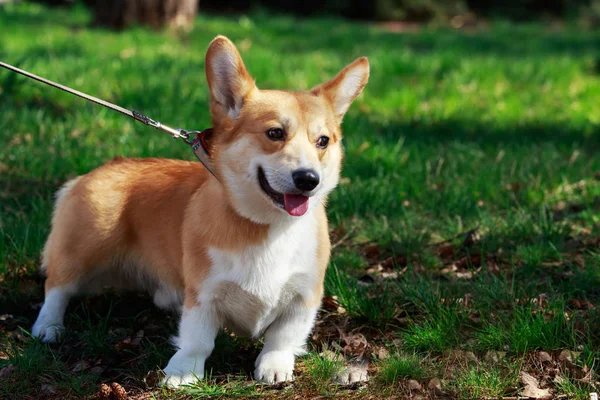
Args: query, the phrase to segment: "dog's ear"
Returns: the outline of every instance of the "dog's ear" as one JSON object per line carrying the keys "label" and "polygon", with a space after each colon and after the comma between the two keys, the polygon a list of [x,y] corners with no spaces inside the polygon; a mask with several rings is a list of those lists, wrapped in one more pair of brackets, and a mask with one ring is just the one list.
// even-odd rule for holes
{"label": "dog's ear", "polygon": [[361,57],[345,67],[338,75],[329,81],[312,89],[313,94],[323,95],[330,100],[337,116],[341,120],[352,102],[362,91],[368,80],[370,71],[367,57]]}
{"label": "dog's ear", "polygon": [[238,116],[245,100],[256,87],[253,80],[247,71],[242,59],[234,44],[224,36],[218,36],[211,43],[207,51],[205,64],[206,68],[207,81],[209,86],[211,97],[211,110],[213,117],[219,120],[229,117],[234,121]]}

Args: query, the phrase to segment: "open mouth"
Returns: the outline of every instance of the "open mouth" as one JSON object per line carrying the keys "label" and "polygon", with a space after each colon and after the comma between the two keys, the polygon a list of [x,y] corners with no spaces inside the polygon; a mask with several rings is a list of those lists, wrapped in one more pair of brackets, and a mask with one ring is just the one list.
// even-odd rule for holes
{"label": "open mouth", "polygon": [[258,167],[258,178],[259,184],[264,193],[274,202],[276,206],[283,209],[293,216],[299,216],[303,215],[307,212],[309,203],[309,197],[301,194],[287,194],[281,193],[272,188],[269,183],[262,167]]}
{"label": "open mouth", "polygon": [[258,178],[261,189],[271,198],[276,205],[283,209],[285,208],[284,194],[278,192],[273,189],[268,182],[266,176],[262,167],[258,167]]}

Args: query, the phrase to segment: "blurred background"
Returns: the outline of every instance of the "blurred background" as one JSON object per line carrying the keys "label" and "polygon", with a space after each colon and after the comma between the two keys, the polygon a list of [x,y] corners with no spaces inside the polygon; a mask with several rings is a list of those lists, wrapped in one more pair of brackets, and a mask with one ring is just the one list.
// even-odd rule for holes
{"label": "blurred background", "polygon": [[[119,28],[136,23],[146,23],[157,27],[163,25],[188,25],[192,23],[191,16],[197,12],[244,13],[260,10],[288,13],[301,16],[332,15],[367,21],[389,21],[446,23],[458,28],[467,25],[477,25],[487,18],[501,18],[519,21],[530,21],[536,19],[550,21],[565,19],[576,20],[587,26],[600,24],[600,1],[596,0],[377,0],[369,1],[359,0],[289,1],[266,0],[256,1],[233,0],[215,1],[178,0],[85,0],[86,5],[95,9],[95,22],[102,25]],[[48,0],[42,2],[55,5],[68,5],[75,0]]]}

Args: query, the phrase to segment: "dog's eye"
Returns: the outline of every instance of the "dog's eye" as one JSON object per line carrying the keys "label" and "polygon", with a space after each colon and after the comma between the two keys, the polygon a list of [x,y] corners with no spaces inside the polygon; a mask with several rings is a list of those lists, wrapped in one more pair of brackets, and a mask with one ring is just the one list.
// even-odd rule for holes
{"label": "dog's eye", "polygon": [[329,142],[329,138],[326,136],[322,136],[317,140],[316,144],[319,148],[323,149],[327,148]]}
{"label": "dog's eye", "polygon": [[285,132],[280,128],[269,128],[271,129],[267,130],[266,134],[268,138],[274,141],[280,141],[285,139]]}

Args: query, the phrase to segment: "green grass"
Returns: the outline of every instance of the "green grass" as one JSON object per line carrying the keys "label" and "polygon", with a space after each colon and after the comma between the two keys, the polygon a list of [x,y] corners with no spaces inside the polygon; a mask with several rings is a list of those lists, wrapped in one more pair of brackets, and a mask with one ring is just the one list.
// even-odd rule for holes
{"label": "green grass", "polygon": [[344,272],[339,270],[333,263],[327,272],[325,284],[329,291],[337,295],[340,303],[352,316],[361,317],[375,324],[384,324],[392,318],[396,310],[390,306],[393,300],[391,295],[393,290],[381,290],[381,288],[371,288],[358,286],[355,279]]}
{"label": "green grass", "polygon": [[81,327],[81,331],[75,333],[83,343],[82,347],[85,354],[96,356],[102,356],[112,351],[111,347],[108,344],[106,339],[109,334],[110,326],[111,307],[105,315],[90,315],[90,311],[84,309],[81,316],[79,312],[74,314],[75,322],[76,325]]}
{"label": "green grass", "polygon": [[398,380],[407,378],[416,379],[421,379],[426,376],[427,372],[423,357],[417,354],[412,354],[396,353],[387,358],[380,361],[379,368],[379,377],[382,382],[386,384],[395,384]]}
{"label": "green grass", "polygon": [[[600,313],[600,215],[600,33],[571,27],[551,29],[545,25],[492,23],[489,28],[474,32],[424,26],[416,32],[395,34],[375,25],[323,18],[305,19],[259,13],[241,17],[200,15],[191,33],[162,33],[140,28],[118,33],[89,28],[90,14],[82,5],[69,10],[24,3],[0,7],[0,56],[1,60],[176,126],[198,130],[210,126],[203,56],[210,40],[219,33],[229,36],[239,47],[246,64],[260,88],[308,89],[332,76],[355,57],[366,55],[371,63],[371,81],[345,117],[343,128],[346,154],[342,182],[330,198],[328,210],[335,247],[326,279],[326,294],[336,297],[343,314],[327,310],[321,315],[308,358],[299,366],[299,379],[290,390],[256,392],[248,383],[260,345],[228,334],[222,336],[206,367],[214,371],[211,379],[190,388],[189,398],[264,395],[270,397],[356,394],[324,387],[334,366],[318,357],[321,347],[342,344],[337,329],[363,333],[372,347],[396,346],[416,358],[374,363],[367,394],[391,393],[392,382],[439,377],[456,397],[514,395],[512,368],[482,364],[463,366],[444,362],[444,354],[457,349],[475,352],[480,360],[488,350],[507,352],[507,362],[546,374],[529,360],[538,351],[582,350],[580,368],[598,364]],[[65,344],[48,348],[20,334],[31,327],[43,297],[43,282],[37,273],[40,251],[49,230],[53,193],[66,179],[87,172],[116,156],[195,159],[186,146],[122,116],[5,71],[0,71],[0,314],[0,368],[14,363],[13,377],[0,383],[0,393],[34,394],[50,380],[64,398],[92,393],[100,382],[120,381],[133,391],[152,391],[159,399],[178,396],[149,384],[148,372],[165,366],[172,351],[167,338],[176,332],[177,317],[155,310],[146,296],[101,296],[74,302],[67,313]],[[578,374],[554,389],[580,397],[587,388]],[[419,358],[442,364],[418,377]],[[85,359],[91,366],[76,374],[72,366]],[[137,345],[130,342],[141,330],[144,338]]]}
{"label": "green grass", "polygon": [[471,367],[459,371],[451,386],[455,390],[456,394],[459,399],[489,399],[502,397],[505,392],[512,386],[517,386],[518,380],[518,366],[514,365],[500,367],[496,366],[481,366]]}
{"label": "green grass", "polygon": [[401,333],[406,347],[410,349],[414,349],[418,351],[426,351],[430,350],[439,352],[456,346],[459,341],[459,317],[455,311],[451,309],[450,310],[440,309],[437,313],[432,315],[423,322],[414,322],[410,324],[407,330]]}
{"label": "green grass", "polygon": [[313,353],[310,353],[305,360],[305,373],[309,376],[312,381],[316,382],[317,386],[322,385],[326,385],[332,382],[343,368],[344,366],[343,355],[330,351],[329,355]]}
{"label": "green grass", "polygon": [[46,346],[36,341],[32,341],[21,347],[15,342],[0,346],[0,351],[7,359],[0,361],[0,368],[11,365],[15,368],[10,375],[11,380],[0,380],[0,394],[15,396],[14,398],[27,393],[44,392],[43,387],[52,388],[55,392],[76,397],[92,394],[96,387],[95,383],[99,377],[85,372],[74,374],[70,371],[66,363],[58,357],[61,357]]}
{"label": "green grass", "polygon": [[556,385],[558,393],[565,395],[567,395],[569,399],[578,400],[586,400],[590,398],[590,393],[597,392],[597,388],[592,385],[588,382],[583,382],[580,380],[565,378],[560,380]]}
{"label": "green grass", "polygon": [[[260,389],[248,382],[245,376],[228,378],[227,380],[221,381],[214,379],[208,375],[205,379],[199,380],[195,383],[188,385],[181,390],[182,394],[187,395],[194,399],[229,397],[238,398],[257,398],[261,397]],[[169,396],[169,391],[164,391],[165,395]]]}
{"label": "green grass", "polygon": [[565,347],[574,347],[577,343],[576,333],[574,329],[574,324],[566,319],[563,307],[556,306],[547,310],[536,310],[531,307],[515,307],[507,325],[496,325],[492,322],[483,326],[481,330],[477,332],[476,337],[481,349],[505,349],[520,353],[530,350],[540,349],[553,350]]}

